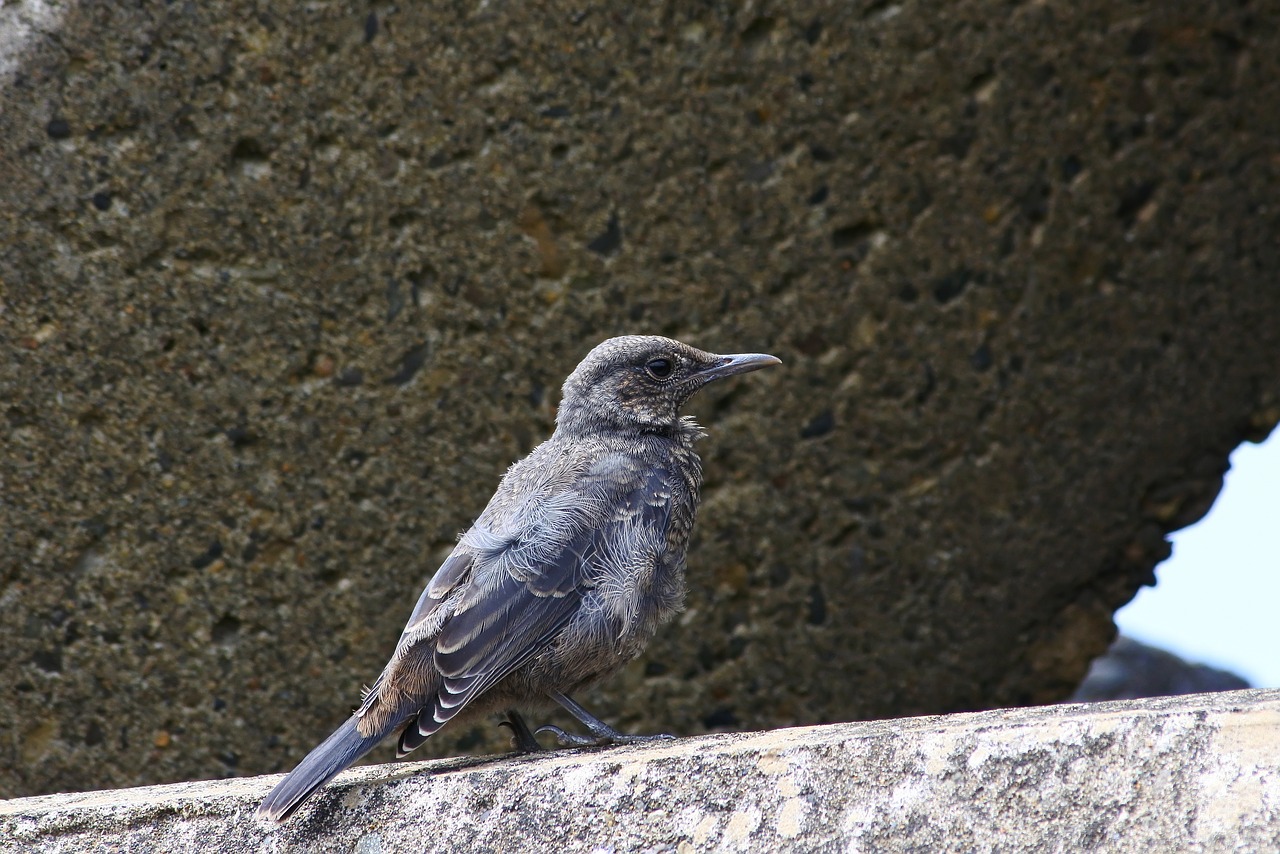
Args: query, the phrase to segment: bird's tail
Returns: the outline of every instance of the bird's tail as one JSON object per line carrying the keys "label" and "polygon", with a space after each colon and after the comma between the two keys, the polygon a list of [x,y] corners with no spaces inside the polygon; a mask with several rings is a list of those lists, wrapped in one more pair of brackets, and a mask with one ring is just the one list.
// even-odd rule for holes
{"label": "bird's tail", "polygon": [[283,822],[317,790],[346,768],[370,751],[386,733],[364,736],[356,729],[357,718],[352,716],[311,752],[269,793],[258,808],[256,816]]}

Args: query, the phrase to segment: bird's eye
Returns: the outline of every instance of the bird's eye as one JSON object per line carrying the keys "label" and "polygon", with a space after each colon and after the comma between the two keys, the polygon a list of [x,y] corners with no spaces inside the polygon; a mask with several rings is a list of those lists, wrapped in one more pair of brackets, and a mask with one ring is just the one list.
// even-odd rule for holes
{"label": "bird's eye", "polygon": [[650,376],[658,380],[664,380],[670,377],[674,369],[674,365],[671,360],[664,358],[656,358],[647,362],[645,367]]}

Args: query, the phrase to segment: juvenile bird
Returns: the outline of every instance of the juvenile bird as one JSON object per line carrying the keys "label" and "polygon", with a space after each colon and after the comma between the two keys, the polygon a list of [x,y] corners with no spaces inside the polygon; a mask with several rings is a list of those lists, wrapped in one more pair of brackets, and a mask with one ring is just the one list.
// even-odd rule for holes
{"label": "juvenile bird", "polygon": [[703,432],[679,411],[694,393],[713,380],[781,363],[767,354],[714,355],[661,336],[626,336],[606,340],[593,349],[565,381],[553,435],[507,472],[491,500],[422,592],[391,657],[354,714],[267,794],[257,815],[283,822],[313,793],[390,734],[399,730],[399,756],[408,753],[461,713],[503,712],[521,750],[541,749],[516,707],[557,702],[586,727],[589,737],[546,726],[562,745],[640,742],[672,736],[629,735],[614,730],[573,701],[568,695],[609,675],[637,657],[658,627],[682,607],[685,590],[685,554],[699,499],[702,465],[693,447]]}

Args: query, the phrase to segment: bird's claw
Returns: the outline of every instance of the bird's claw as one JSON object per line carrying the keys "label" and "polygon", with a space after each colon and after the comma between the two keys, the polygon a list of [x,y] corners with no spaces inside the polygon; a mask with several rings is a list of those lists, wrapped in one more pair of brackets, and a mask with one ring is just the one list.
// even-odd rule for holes
{"label": "bird's claw", "polygon": [[543,725],[535,731],[538,735],[544,732],[551,733],[562,747],[578,747],[601,746],[611,744],[639,744],[659,741],[674,740],[676,736],[666,733],[646,735],[629,734],[613,731],[593,736],[586,736],[568,732],[557,726],[551,725]]}
{"label": "bird's claw", "polygon": [[[545,749],[537,741],[523,720],[513,713],[511,719],[504,719],[499,722],[499,726],[508,728],[512,733],[518,750],[525,753],[541,752]],[[539,728],[538,732],[543,731]]]}
{"label": "bird's claw", "polygon": [[547,732],[552,734],[561,746],[574,747],[594,746],[600,743],[596,739],[568,732],[557,726],[551,725],[544,725],[535,730],[536,735]]}

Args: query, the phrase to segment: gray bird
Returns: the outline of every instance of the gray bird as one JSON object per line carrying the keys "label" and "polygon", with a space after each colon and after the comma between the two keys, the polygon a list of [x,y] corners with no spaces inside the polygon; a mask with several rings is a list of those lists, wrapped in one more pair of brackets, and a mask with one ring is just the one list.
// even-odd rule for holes
{"label": "gray bird", "polygon": [[679,410],[695,392],[714,380],[781,363],[765,354],[715,355],[660,336],[629,336],[610,339],[595,347],[566,380],[554,434],[506,473],[492,499],[422,592],[390,659],[354,714],[310,754],[266,796],[257,815],[283,822],[311,795],[393,732],[400,730],[399,755],[404,756],[465,710],[468,716],[502,710],[521,750],[541,749],[516,708],[556,701],[583,724],[589,737],[546,726],[562,745],[629,743],[672,737],[621,734],[586,711],[568,695],[611,674],[638,656],[657,628],[682,608],[685,591],[685,554],[698,503],[702,464],[693,447],[703,431]]}

